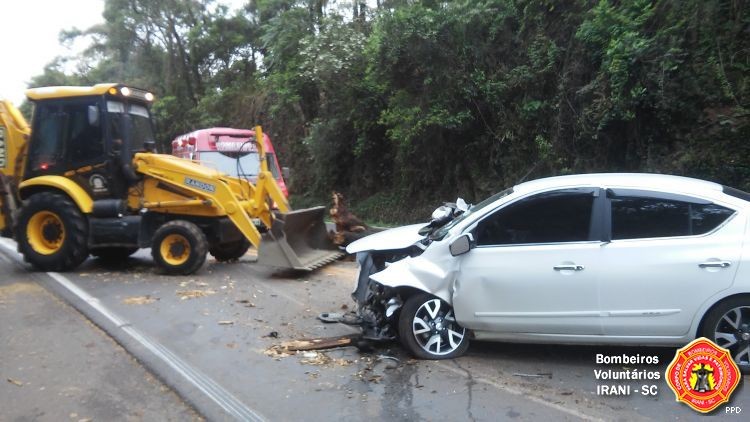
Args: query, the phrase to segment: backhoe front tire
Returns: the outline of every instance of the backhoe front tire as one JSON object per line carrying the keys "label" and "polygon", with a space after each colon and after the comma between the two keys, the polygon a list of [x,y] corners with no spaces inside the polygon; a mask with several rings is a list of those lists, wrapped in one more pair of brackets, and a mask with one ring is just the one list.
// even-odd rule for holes
{"label": "backhoe front tire", "polygon": [[198,226],[191,222],[183,220],[175,220],[163,224],[153,236],[151,253],[155,262],[165,273],[175,275],[187,275],[195,272],[205,263],[208,245],[205,235]]}
{"label": "backhoe front tire", "polygon": [[243,239],[229,243],[217,244],[209,249],[209,253],[218,261],[223,262],[236,260],[244,256],[250,246],[250,242],[244,238]]}
{"label": "backhoe front tire", "polygon": [[25,260],[41,271],[65,271],[72,270],[83,262],[88,257],[88,223],[86,217],[70,199],[65,195],[53,192],[42,192],[32,195],[22,206],[16,228],[16,239],[18,243],[18,251],[23,255]]}

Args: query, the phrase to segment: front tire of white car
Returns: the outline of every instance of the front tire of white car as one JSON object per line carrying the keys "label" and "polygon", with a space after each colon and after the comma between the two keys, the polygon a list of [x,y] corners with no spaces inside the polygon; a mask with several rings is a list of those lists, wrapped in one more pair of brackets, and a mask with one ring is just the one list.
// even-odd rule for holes
{"label": "front tire of white car", "polygon": [[417,358],[434,360],[455,358],[461,356],[467,351],[469,344],[468,330],[458,324],[451,306],[444,301],[434,296],[424,293],[420,293],[408,298],[400,312],[399,323],[399,336],[403,345]]}

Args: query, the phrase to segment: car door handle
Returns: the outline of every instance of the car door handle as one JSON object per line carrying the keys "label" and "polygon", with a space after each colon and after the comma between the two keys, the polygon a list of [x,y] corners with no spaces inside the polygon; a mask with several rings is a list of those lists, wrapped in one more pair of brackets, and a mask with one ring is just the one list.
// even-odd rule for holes
{"label": "car door handle", "polygon": [[584,270],[584,266],[580,265],[557,265],[559,266],[555,266],[552,268],[556,271],[580,271]]}
{"label": "car door handle", "polygon": [[726,268],[730,266],[732,262],[724,261],[712,261],[708,262],[704,262],[697,265],[701,268]]}

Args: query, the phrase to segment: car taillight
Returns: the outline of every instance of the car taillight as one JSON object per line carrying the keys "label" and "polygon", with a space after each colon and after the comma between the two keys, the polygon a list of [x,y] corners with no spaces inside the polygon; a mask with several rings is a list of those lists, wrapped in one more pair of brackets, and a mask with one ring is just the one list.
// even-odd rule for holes
{"label": "car taillight", "polygon": [[189,145],[195,145],[196,143],[196,139],[195,137],[191,137],[187,139],[189,140],[187,141]]}

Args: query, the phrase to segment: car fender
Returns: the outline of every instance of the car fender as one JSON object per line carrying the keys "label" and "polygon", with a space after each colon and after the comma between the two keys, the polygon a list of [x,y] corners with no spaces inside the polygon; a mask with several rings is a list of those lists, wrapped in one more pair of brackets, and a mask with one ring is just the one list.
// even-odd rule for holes
{"label": "car fender", "polygon": [[435,259],[435,253],[426,253],[416,257],[403,259],[390,264],[384,270],[369,276],[372,280],[389,287],[411,287],[436,296],[452,305],[452,288],[457,272],[456,270],[458,266],[456,260],[448,254],[447,259]]}
{"label": "car fender", "polygon": [[746,288],[735,286],[733,286],[728,289],[723,290],[707,299],[701,306],[694,316],[688,334],[691,340],[699,336],[698,330],[703,319],[707,312],[716,304],[729,297],[739,295],[747,295],[749,294]]}

